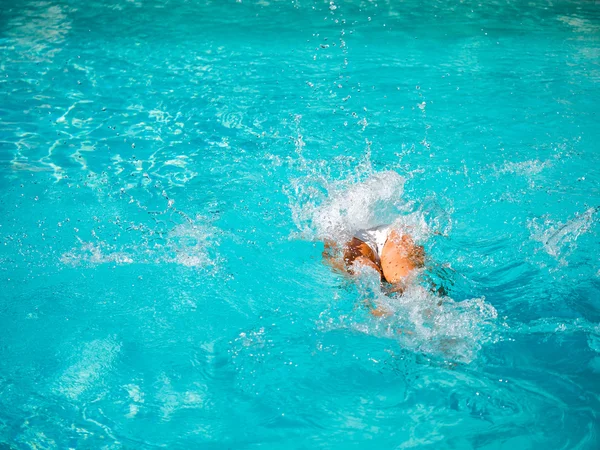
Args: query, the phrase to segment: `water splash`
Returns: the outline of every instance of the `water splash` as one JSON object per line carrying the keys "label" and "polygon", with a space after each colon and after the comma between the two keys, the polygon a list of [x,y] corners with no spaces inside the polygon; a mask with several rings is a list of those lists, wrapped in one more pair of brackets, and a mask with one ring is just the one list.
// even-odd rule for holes
{"label": "water splash", "polygon": [[552,164],[548,161],[530,160],[520,162],[507,162],[503,165],[499,171],[500,174],[507,173],[513,173],[521,176],[525,176],[530,177],[536,175],[540,173],[544,170],[552,166]]}
{"label": "water splash", "polygon": [[55,390],[72,400],[76,400],[88,390],[93,390],[100,382],[103,377],[111,370],[113,365],[121,350],[121,343],[117,341],[113,336],[105,339],[96,340],[88,343],[84,343],[78,351],[72,354],[72,363],[62,374],[56,383]]}
{"label": "water splash", "polygon": [[531,239],[542,243],[544,250],[550,255],[558,259],[562,257],[562,260],[577,248],[576,241],[581,235],[589,231],[596,218],[596,213],[600,210],[600,206],[587,209],[584,213],[578,213],[573,217],[564,223],[559,222],[555,223],[548,219],[541,223],[535,219],[530,222],[529,226],[531,233]]}
{"label": "water splash", "polygon": [[362,182],[353,184],[348,181],[327,186],[326,196],[320,204],[308,203],[302,206],[302,210],[295,216],[301,220],[309,223],[316,237],[321,238],[338,239],[350,236],[356,231],[391,222],[397,217],[405,205],[403,197],[405,179],[395,172],[388,171],[374,174]]}
{"label": "water splash", "polygon": [[[428,213],[425,203],[419,205],[404,198],[404,186],[407,178],[392,170],[377,172],[372,169],[367,153],[365,158],[354,171],[341,180],[336,180],[324,169],[322,164],[313,164],[303,160],[304,176],[293,179],[288,194],[294,222],[302,238],[312,240],[321,240],[328,239],[340,242],[350,239],[358,230],[366,229],[385,224],[393,224],[398,227],[410,229],[414,238],[419,241],[426,239],[440,228],[447,228],[448,216],[444,217],[444,224]],[[431,207],[434,202],[427,202]]]}
{"label": "water splash", "polygon": [[[433,358],[439,358],[452,362],[471,363],[485,344],[493,342],[497,339],[495,335],[497,310],[483,298],[474,298],[458,302],[449,297],[440,297],[427,288],[419,284],[416,275],[402,295],[393,297],[387,295],[382,291],[378,273],[367,268],[360,271],[356,279],[359,301],[350,311],[337,312],[338,305],[323,313],[318,324],[325,330],[348,329],[397,341],[402,348],[425,354]],[[383,314],[380,318],[366,312],[375,307]],[[356,307],[367,305],[361,312]]]}
{"label": "water splash", "polygon": [[[346,176],[336,180],[331,174],[329,165],[309,161],[303,157],[304,143],[300,137],[297,141],[298,159],[296,163],[302,169],[304,176],[293,179],[289,195],[293,218],[302,238],[312,240],[331,240],[343,244],[359,230],[385,224],[409,231],[417,243],[426,244],[434,234],[447,234],[451,228],[450,215],[433,198],[417,202],[405,198],[405,177],[392,170],[377,172],[371,166],[368,153],[354,170],[346,170]],[[474,360],[484,344],[493,341],[497,311],[482,298],[475,298],[458,302],[449,297],[440,297],[427,286],[420,273],[407,280],[408,287],[402,296],[390,297],[383,292],[379,274],[372,269],[358,268],[356,277],[357,297],[352,295],[350,310],[339,311],[340,305],[334,304],[322,314],[318,324],[325,330],[344,328],[397,340],[403,348],[452,361],[468,363]],[[366,312],[375,307],[384,312],[383,317],[376,317]],[[363,310],[359,307],[366,304],[370,307]]]}
{"label": "water splash", "polygon": [[178,224],[165,235],[164,243],[145,240],[126,244],[111,244],[99,239],[92,242],[78,238],[80,245],[61,255],[60,260],[63,264],[70,266],[93,266],[112,263],[117,265],[130,264],[153,264],[168,263],[182,265],[187,267],[204,268],[216,265],[216,260],[210,257],[209,253],[217,231],[209,225],[198,223],[186,223]]}

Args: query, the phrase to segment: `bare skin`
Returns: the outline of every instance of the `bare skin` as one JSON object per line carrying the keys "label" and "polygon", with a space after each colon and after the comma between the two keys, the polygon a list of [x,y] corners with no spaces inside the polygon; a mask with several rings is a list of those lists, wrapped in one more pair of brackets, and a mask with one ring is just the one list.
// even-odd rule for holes
{"label": "bare skin", "polygon": [[[326,261],[335,269],[352,274],[357,264],[369,267],[375,270],[379,273],[382,280],[392,284],[389,293],[397,292],[401,293],[405,290],[404,280],[416,269],[424,266],[424,252],[423,247],[415,244],[411,236],[407,234],[400,234],[396,230],[392,230],[389,235],[378,260],[371,247],[361,240],[355,237],[344,245],[342,261],[334,256],[338,245],[331,241],[326,241],[323,255]],[[370,313],[378,317],[387,315],[387,312],[375,307]]]}
{"label": "bare skin", "polygon": [[397,231],[392,230],[382,250],[381,259],[380,257],[383,276],[388,283],[395,285],[399,283],[410,274],[414,270],[423,266],[424,262],[424,251],[422,246],[415,245],[414,241],[410,235],[406,234],[400,235]]}

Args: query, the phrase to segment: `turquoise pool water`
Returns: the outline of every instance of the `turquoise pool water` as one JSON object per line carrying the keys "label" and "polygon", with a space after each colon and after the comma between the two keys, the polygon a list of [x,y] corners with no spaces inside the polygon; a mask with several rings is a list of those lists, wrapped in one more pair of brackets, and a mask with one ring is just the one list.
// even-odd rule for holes
{"label": "turquoise pool water", "polygon": [[[248,448],[599,449],[600,445],[600,146],[600,6],[592,1],[273,1],[61,0],[4,2],[0,10],[0,446],[4,449],[244,449]],[[402,298],[386,298],[369,272],[352,282],[321,263],[322,238],[343,238],[353,230],[400,218],[427,250],[427,276],[449,291],[441,306],[424,281],[414,283]],[[374,318],[360,305],[365,300],[387,304],[392,317]]]}

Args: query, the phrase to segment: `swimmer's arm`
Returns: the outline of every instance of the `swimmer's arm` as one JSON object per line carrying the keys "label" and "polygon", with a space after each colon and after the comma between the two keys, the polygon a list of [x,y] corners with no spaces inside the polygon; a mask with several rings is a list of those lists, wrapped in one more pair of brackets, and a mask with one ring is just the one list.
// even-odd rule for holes
{"label": "swimmer's arm", "polygon": [[346,267],[344,263],[341,259],[333,257],[331,257],[323,255],[325,263],[329,265],[333,270],[345,273],[347,273]]}
{"label": "swimmer's arm", "polygon": [[[370,259],[368,257],[364,256],[361,255],[354,259],[353,263],[351,264],[354,266],[358,265],[368,267],[378,272],[381,278],[382,272],[379,266]],[[352,273],[351,269],[350,272]]]}
{"label": "swimmer's arm", "polygon": [[344,248],[344,253],[342,257],[341,253],[341,249],[339,245],[333,241],[329,240],[324,240],[324,248],[322,255],[326,263],[335,270],[352,274],[354,274],[354,267],[359,266],[368,267],[378,272],[381,278],[382,272],[380,266],[373,261],[374,255],[371,249],[363,242],[356,239],[348,243]]}
{"label": "swimmer's arm", "polygon": [[375,308],[371,308],[370,313],[372,316],[380,318],[384,317],[388,317],[392,316],[392,313],[386,309],[385,309],[381,307],[377,307]]}
{"label": "swimmer's arm", "polygon": [[368,309],[371,315],[378,318],[389,317],[393,315],[391,311],[386,308],[379,305],[374,304],[372,300],[366,299],[362,301],[364,306]]}

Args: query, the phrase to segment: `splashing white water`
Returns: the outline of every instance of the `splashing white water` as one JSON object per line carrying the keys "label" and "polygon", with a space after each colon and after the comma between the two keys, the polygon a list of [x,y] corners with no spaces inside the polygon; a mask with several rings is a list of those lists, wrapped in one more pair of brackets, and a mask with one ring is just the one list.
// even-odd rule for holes
{"label": "splashing white water", "polygon": [[474,360],[484,344],[494,341],[494,331],[497,312],[493,306],[485,302],[485,298],[475,298],[458,302],[449,297],[440,297],[413,280],[401,296],[390,297],[382,292],[378,273],[371,269],[367,268],[359,271],[356,280],[360,301],[370,306],[363,311],[376,307],[382,317],[377,317],[370,314],[358,314],[356,308],[350,313],[338,315],[332,310],[325,311],[321,316],[319,324],[323,329],[349,329],[367,334],[394,339],[404,348],[431,356],[454,362],[469,363]]}
{"label": "splashing white water", "polygon": [[323,176],[308,176],[293,181],[293,195],[290,195],[293,219],[303,238],[322,240],[327,239],[342,242],[350,238],[358,231],[385,224],[392,224],[399,228],[410,229],[414,238],[419,241],[426,239],[433,231],[428,224],[421,210],[413,211],[414,204],[403,199],[405,178],[393,171],[374,172],[365,170],[369,176],[360,181],[355,181],[357,176],[353,175],[341,181],[329,181]]}
{"label": "splashing white water", "polygon": [[517,163],[513,162],[506,162],[503,166],[499,171],[499,173],[514,173],[518,175],[531,177],[532,176],[538,174],[547,168],[551,167],[551,163],[547,161],[531,160],[521,162]]}
{"label": "splashing white water", "polygon": [[215,264],[208,252],[216,231],[207,225],[187,222],[176,226],[167,233],[164,245],[152,245],[147,242],[131,243],[126,245],[110,244],[101,240],[87,242],[80,239],[80,245],[63,254],[60,259],[63,264],[73,266],[85,265],[90,266],[111,263],[119,265],[130,264],[172,263],[189,267],[203,268]]}
{"label": "splashing white water", "polygon": [[105,376],[111,369],[115,360],[119,354],[121,349],[121,343],[117,341],[114,337],[111,337],[82,344],[81,348],[71,354],[71,363],[62,374],[57,381],[55,386],[55,390],[72,400],[76,400],[87,391],[94,389],[97,385],[101,378]]}
{"label": "splashing white water", "polygon": [[[300,170],[304,175],[293,180],[289,195],[293,218],[302,238],[312,240],[331,240],[343,244],[359,230],[390,223],[396,228],[408,230],[416,241],[425,244],[434,233],[449,233],[451,223],[448,214],[435,201],[411,202],[404,198],[405,178],[394,171],[374,172],[367,157],[358,168],[340,181],[333,180],[322,164],[311,163],[302,157],[303,144],[300,138],[298,148]],[[351,312],[339,313],[335,304],[323,313],[319,322],[324,329],[347,328],[366,333],[395,339],[405,348],[456,362],[472,362],[484,343],[492,341],[497,311],[481,297],[458,302],[449,297],[440,297],[421,285],[419,273],[412,277],[404,294],[396,297],[390,297],[383,292],[379,274],[370,268],[359,270],[355,278],[359,296]],[[376,317],[368,313],[360,314],[362,303],[384,312],[383,317]]]}
{"label": "splashing white water", "polygon": [[576,248],[576,240],[583,234],[589,231],[593,223],[599,208],[590,208],[582,213],[578,213],[573,217],[563,224],[559,222],[555,223],[547,219],[541,225],[538,221],[533,220],[528,224],[531,231],[531,239],[542,243],[544,250],[550,255],[556,258],[568,256],[568,254]]}

